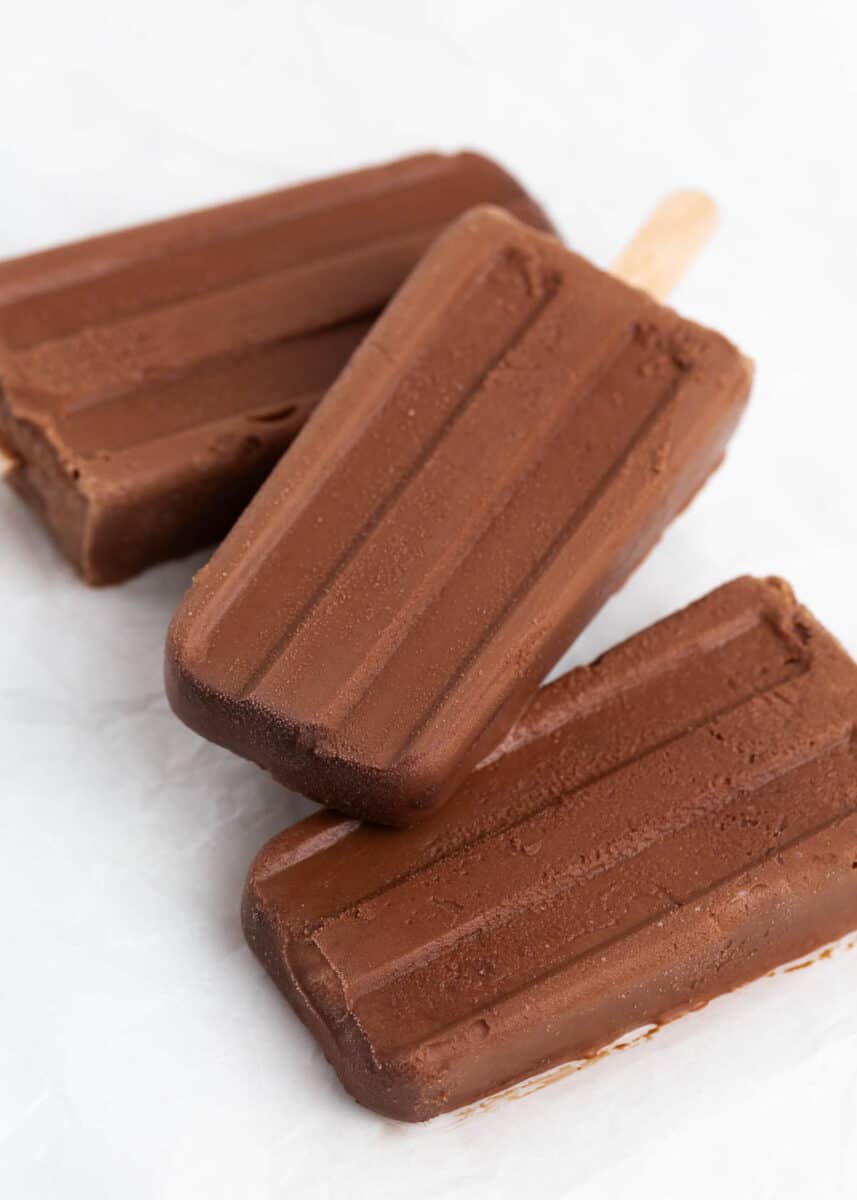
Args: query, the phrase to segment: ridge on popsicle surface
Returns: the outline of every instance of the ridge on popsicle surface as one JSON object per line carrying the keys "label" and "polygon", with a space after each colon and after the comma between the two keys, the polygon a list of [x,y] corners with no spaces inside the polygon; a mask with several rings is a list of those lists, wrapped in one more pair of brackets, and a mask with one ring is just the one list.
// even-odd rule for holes
{"label": "ridge on popsicle surface", "polygon": [[183,554],[219,539],[232,524],[437,231],[473,204],[490,199],[544,229],[551,222],[511,175],[482,155],[466,152],[452,155],[426,154],[292,187],[0,263],[0,446],[17,466],[8,481],[38,510],[66,555],[90,584],[117,582],[158,561]]}
{"label": "ridge on popsicle surface", "polygon": [[392,832],[330,814],[309,817],[268,842],[250,869],[243,904],[244,929],[250,945],[315,1037],[354,1098],[398,1120],[423,1120],[491,1094],[551,1066],[587,1057],[635,1028],[671,1019],[857,928],[857,666],[779,579],[733,581],[540,691],[511,734],[470,776],[451,804],[414,829]]}
{"label": "ridge on popsicle surface", "polygon": [[717,466],[746,401],[752,375],[747,362],[727,340],[684,319],[496,209],[480,208],[460,219],[436,242],[368,336],[303,433],[189,591],[170,628],[166,667],[168,695],[176,713],[198,732],[257,762],[290,787],[346,813],[396,825],[410,825],[444,800],[506,732],[550,667]]}

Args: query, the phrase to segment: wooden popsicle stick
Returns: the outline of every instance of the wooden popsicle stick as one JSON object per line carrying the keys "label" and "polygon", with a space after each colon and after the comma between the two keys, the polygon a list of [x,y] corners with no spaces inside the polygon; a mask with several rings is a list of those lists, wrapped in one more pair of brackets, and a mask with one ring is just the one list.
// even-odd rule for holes
{"label": "wooden popsicle stick", "polygon": [[658,300],[664,300],[674,288],[715,230],[718,220],[717,206],[705,192],[690,190],[678,190],[666,196],[613,264],[611,271],[626,283],[642,289]]}
{"label": "wooden popsicle stick", "polygon": [[2,447],[0,447],[0,481],[10,475],[18,468],[19,464],[18,460]]}

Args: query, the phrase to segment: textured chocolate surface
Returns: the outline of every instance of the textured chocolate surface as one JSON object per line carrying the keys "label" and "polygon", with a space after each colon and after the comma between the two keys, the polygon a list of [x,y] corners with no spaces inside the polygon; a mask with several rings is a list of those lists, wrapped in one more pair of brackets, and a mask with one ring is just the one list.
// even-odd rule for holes
{"label": "textured chocolate surface", "polygon": [[304,821],[269,842],[250,871],[244,899],[243,924],[251,946],[322,1046],[350,1093],[367,1106],[403,1120],[421,1120],[475,1100],[553,1065],[587,1056],[640,1025],[667,1021],[857,927],[857,666],[779,581],[737,580],[626,642],[598,661],[544,688],[502,745],[480,765],[448,807],[414,830],[393,832],[324,813]]}
{"label": "textured chocolate surface", "polygon": [[90,584],[119,581],[155,562],[207,545],[226,532],[430,241],[447,223],[475,203],[490,201],[545,229],[549,222],[516,181],[493,162],[473,153],[427,154],[97,238],[0,264],[0,445],[21,462],[10,480],[43,516],[63,550]]}
{"label": "textured chocolate surface", "polygon": [[348,814],[408,826],[444,799],[511,726],[546,672],[718,464],[748,396],[751,372],[745,359],[725,338],[691,323],[494,208],[467,214],[436,243],[374,328],[292,449],[187,594],[173,622],[167,650],[167,687],[175,711],[198,732],[259,763],[296,790]]}

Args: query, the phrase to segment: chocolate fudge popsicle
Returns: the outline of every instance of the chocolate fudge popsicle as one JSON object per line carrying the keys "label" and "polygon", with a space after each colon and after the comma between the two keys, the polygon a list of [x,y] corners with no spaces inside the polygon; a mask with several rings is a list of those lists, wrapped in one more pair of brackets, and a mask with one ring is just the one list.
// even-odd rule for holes
{"label": "chocolate fudge popsicle", "polygon": [[779,580],[743,579],[731,583],[542,690],[504,743],[473,773],[451,804],[416,829],[395,833],[325,813],[299,823],[267,844],[250,870],[242,918],[248,941],[358,1101],[389,1116],[417,1122],[478,1099],[557,1064],[583,1058],[643,1025],[665,1022],[857,928],[857,666]]}
{"label": "chocolate fudge popsicle", "polygon": [[0,464],[5,451],[12,485],[36,508],[71,562],[93,585],[123,580],[151,564],[212,543],[227,531],[431,240],[448,222],[476,203],[491,201],[542,228],[551,228],[543,213],[510,175],[484,156],[426,154],[0,263]]}
{"label": "chocolate fudge popsicle", "polygon": [[167,647],[167,690],[175,712],[199,733],[261,764],[288,786],[348,814],[406,827],[443,801],[505,734],[555,660],[644,556],[717,465],[748,397],[750,365],[724,337],[690,322],[497,209],[481,208],[463,217],[437,241],[369,335],[300,437],[187,594],[172,624]]}

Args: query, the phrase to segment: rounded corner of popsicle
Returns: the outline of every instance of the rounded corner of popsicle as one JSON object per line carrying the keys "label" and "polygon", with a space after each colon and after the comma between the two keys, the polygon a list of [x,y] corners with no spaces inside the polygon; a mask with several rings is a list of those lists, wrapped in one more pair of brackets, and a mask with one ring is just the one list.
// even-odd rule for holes
{"label": "rounded corner of popsicle", "polygon": [[184,645],[176,627],[180,614],[176,613],[173,617],[168,628],[164,646],[163,672],[166,697],[173,711],[180,716],[185,692],[188,686],[192,684],[192,675],[185,660]]}
{"label": "rounded corner of popsicle", "polygon": [[355,1101],[385,1118],[407,1124],[420,1124],[430,1120],[445,1110],[445,1104],[433,1096],[437,1083],[425,1077],[414,1055],[399,1057],[373,1058],[370,1066],[364,1064],[357,1068],[349,1068],[341,1062],[337,1071],[344,1086]]}
{"label": "rounded corner of popsicle", "polygon": [[197,677],[194,663],[181,627],[182,613],[181,607],[171,621],[165,640],[163,666],[163,675],[166,698],[173,713],[185,724],[204,735],[204,712],[208,698]]}
{"label": "rounded corner of popsicle", "polygon": [[443,803],[447,796],[451,771],[450,764],[425,757],[404,759],[388,770],[380,773],[362,803],[365,818],[378,823],[404,829],[414,827],[429,818]]}
{"label": "rounded corner of popsicle", "polygon": [[258,888],[258,868],[263,865],[265,847],[256,855],[251,864],[242,889],[239,911],[241,927],[247,943],[256,953],[261,930],[264,923],[264,911]]}

